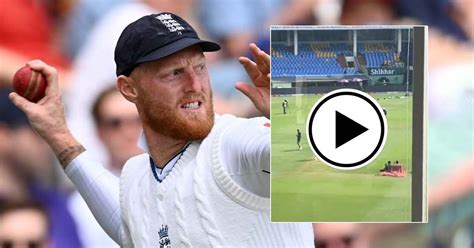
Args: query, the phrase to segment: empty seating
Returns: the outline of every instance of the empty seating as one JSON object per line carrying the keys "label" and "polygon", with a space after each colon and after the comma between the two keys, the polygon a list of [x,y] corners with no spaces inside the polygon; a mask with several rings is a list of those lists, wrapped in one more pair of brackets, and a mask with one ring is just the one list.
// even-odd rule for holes
{"label": "empty seating", "polygon": [[336,59],[339,54],[350,55],[351,53],[347,44],[301,44],[298,48],[298,55],[296,56],[292,53],[293,47],[289,47],[281,44],[272,44],[272,61],[271,66],[272,72],[272,76],[276,77],[281,76],[310,75],[325,76],[350,74],[354,75],[359,74],[357,68],[344,68],[338,63]]}
{"label": "empty seating", "polygon": [[391,64],[399,60],[399,55],[395,53],[395,44],[391,43],[373,43],[375,44],[368,43],[363,44],[358,45],[362,54],[364,55],[367,62],[367,67],[378,67]]}

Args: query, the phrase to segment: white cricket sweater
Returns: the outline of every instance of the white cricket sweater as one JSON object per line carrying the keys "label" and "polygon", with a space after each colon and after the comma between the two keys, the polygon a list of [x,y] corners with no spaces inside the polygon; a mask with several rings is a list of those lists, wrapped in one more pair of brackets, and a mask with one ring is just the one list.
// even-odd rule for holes
{"label": "white cricket sweater", "polygon": [[226,115],[217,119],[210,135],[200,143],[192,142],[170,173],[161,183],[157,183],[149,166],[149,154],[143,154],[130,159],[126,164],[122,172],[120,184],[120,200],[124,232],[122,246],[127,247],[173,247],[314,247],[312,227],[311,223],[270,223],[269,209],[270,203],[268,198],[261,197],[245,190],[232,180],[222,165],[220,155],[221,149],[220,145],[223,138],[222,132],[233,125],[240,125],[249,120]]}

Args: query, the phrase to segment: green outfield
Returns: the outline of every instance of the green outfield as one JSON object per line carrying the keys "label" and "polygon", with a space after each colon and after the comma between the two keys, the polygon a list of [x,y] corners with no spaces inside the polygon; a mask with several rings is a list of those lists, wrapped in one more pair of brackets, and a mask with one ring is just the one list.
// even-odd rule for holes
{"label": "green outfield", "polygon": [[[338,221],[376,222],[383,221],[405,222],[411,220],[411,186],[412,100],[412,96],[404,97],[404,93],[380,93],[371,95],[387,110],[388,130],[388,136],[383,150],[375,160],[365,167],[351,171],[343,171],[334,169],[315,159],[306,139],[306,119],[311,107],[322,95],[288,96],[272,96],[271,120],[272,124],[271,144],[271,215],[272,221],[309,221],[313,222]],[[398,160],[407,168],[407,177],[401,178],[376,176],[387,160],[393,161]],[[296,143],[296,129],[302,130],[302,150],[298,150]],[[282,102],[286,98],[289,103],[289,114],[283,115]]]}

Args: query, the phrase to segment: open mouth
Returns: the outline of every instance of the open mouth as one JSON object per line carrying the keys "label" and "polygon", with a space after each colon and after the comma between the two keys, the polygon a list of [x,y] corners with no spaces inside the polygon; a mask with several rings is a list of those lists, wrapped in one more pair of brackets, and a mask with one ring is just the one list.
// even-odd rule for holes
{"label": "open mouth", "polygon": [[198,101],[193,101],[195,102],[189,102],[182,105],[181,104],[181,108],[188,110],[192,110],[199,109],[200,105],[201,107],[202,102]]}

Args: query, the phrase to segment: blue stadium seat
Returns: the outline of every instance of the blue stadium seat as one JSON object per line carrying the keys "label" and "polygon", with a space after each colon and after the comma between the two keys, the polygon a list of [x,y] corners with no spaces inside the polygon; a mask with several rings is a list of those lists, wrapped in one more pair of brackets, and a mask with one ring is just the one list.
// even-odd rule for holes
{"label": "blue stadium seat", "polygon": [[[299,53],[296,57],[292,51],[293,47],[279,44],[272,44],[272,51],[275,51],[278,56],[272,56],[272,76],[285,76],[308,75],[355,75],[360,74],[357,68],[345,68],[340,65],[337,60],[337,55],[352,55],[352,45],[346,44],[332,44],[301,44],[299,47]],[[364,53],[366,47],[359,45],[361,55],[365,55],[368,66],[375,66],[379,63],[385,61],[381,54],[371,52],[369,53]]]}

